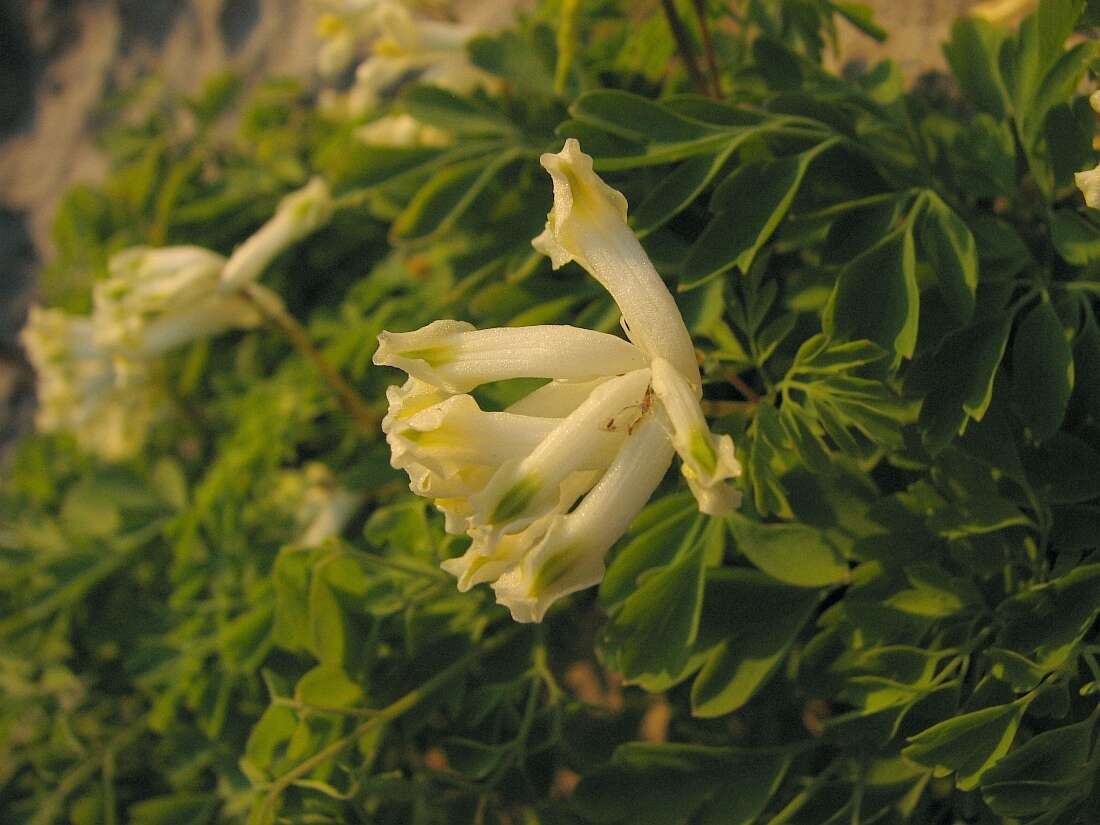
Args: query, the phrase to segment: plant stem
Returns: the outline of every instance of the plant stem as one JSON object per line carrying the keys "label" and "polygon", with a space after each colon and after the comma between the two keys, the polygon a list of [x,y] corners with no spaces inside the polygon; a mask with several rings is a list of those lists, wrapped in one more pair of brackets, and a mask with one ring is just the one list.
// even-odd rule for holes
{"label": "plant stem", "polygon": [[760,401],[760,397],[739,374],[730,369],[725,372],[723,377],[731,384],[733,385],[746,401],[750,404],[755,404]]}
{"label": "plant stem", "polygon": [[576,48],[578,24],[580,15],[581,0],[563,0],[557,34],[557,60],[555,68],[554,90],[556,95],[564,96],[569,80]]}
{"label": "plant stem", "polygon": [[701,94],[713,97],[713,92],[709,88],[697,64],[688,31],[674,6],[674,0],[661,0],[662,8],[675,40],[680,54],[692,83]]}
{"label": "plant stem", "polygon": [[693,8],[699,24],[704,48],[704,53],[711,84],[713,96],[719,100],[722,96],[722,92],[718,65],[704,0],[693,0]]}
{"label": "plant stem", "polygon": [[274,806],[282,793],[296,781],[304,777],[327,760],[336,756],[376,728],[400,717],[414,708],[435,691],[457,676],[464,674],[473,662],[508,643],[523,628],[515,626],[498,634],[413,690],[404,695],[355,727],[351,733],[335,741],[275,780],[270,786],[261,804],[259,821],[272,821],[274,813]]}
{"label": "plant stem", "polygon": [[374,434],[377,428],[377,421],[364,400],[347,382],[310,340],[304,328],[281,304],[276,304],[246,285],[240,292],[261,314],[269,323],[280,330],[288,339],[293,347],[310,362],[336,395],[342,407],[360,426],[366,433]]}

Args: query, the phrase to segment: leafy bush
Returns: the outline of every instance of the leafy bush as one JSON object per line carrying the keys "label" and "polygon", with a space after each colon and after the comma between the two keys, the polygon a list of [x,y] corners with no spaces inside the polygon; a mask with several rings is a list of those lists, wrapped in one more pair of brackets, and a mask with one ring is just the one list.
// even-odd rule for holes
{"label": "leafy bush", "polygon": [[[65,433],[36,434],[21,442],[0,496],[0,819],[28,823],[520,822],[581,823],[1092,822],[1100,805],[1096,740],[1100,594],[1100,220],[1074,187],[1074,173],[1094,165],[1095,116],[1079,90],[1098,60],[1096,42],[1070,36],[1100,22],[1100,10],[1079,0],[1045,0],[1014,34],[977,19],[958,20],[945,47],[959,95],[906,89],[890,61],[843,79],[821,68],[838,16],[876,37],[882,34],[857,5],[823,0],[748,3],[738,19],[722,4],[662,4],[665,11],[550,1],[512,30],[472,39],[468,59],[495,81],[467,93],[407,84],[385,108],[449,136],[441,145],[374,146],[359,137],[361,118],[323,111],[310,90],[275,81],[249,94],[235,135],[223,125],[239,91],[229,78],[105,135],[115,169],[103,187],[72,191],[56,219],[59,260],[43,277],[51,304],[84,312],[113,252],[135,245],[196,244],[226,255],[269,217],[282,196],[317,174],[335,191],[333,219],[276,259],[263,278],[287,308],[272,324],[198,340],[157,362],[155,381],[165,409],[139,456],[113,463],[94,458]],[[495,327],[564,322],[613,333],[619,314],[607,295],[575,265],[556,271],[531,247],[552,202],[538,159],[574,136],[628,199],[633,230],[674,290],[700,356],[710,426],[733,437],[742,466],[743,507],[725,518],[704,517],[672,473],[612,553],[600,590],[578,593],[536,625],[516,625],[483,587],[461,594],[438,565],[466,547],[392,469],[379,426],[394,373],[370,365],[378,333],[451,317]],[[485,409],[503,409],[522,389],[507,383],[478,390]]]}

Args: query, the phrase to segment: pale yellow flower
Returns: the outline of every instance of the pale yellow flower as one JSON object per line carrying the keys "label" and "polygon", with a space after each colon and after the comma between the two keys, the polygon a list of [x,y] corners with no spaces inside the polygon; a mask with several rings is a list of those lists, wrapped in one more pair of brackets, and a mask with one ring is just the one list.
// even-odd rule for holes
{"label": "pale yellow flower", "polygon": [[[448,531],[467,533],[473,541],[463,556],[443,562],[462,590],[487,581],[517,621],[540,621],[556,599],[599,582],[604,573],[604,557],[658,487],[678,451],[684,477],[703,512],[721,517],[739,504],[740,496],[729,482],[741,472],[730,436],[710,432],[700,407],[701,380],[692,342],[674,300],[627,223],[626,199],[594,174],[591,159],[570,139],[561,153],[541,158],[554,182],[554,205],[545,230],[533,243],[559,266],[575,260],[608,289],[620,308],[628,340],[566,325],[480,330],[465,322],[444,319],[408,333],[382,332],[374,362],[406,370],[409,380],[388,392],[390,408],[383,425],[392,450],[392,465],[407,470],[413,492],[431,498],[446,513]],[[501,413],[484,412],[468,392],[483,384],[515,378],[551,379]]]}

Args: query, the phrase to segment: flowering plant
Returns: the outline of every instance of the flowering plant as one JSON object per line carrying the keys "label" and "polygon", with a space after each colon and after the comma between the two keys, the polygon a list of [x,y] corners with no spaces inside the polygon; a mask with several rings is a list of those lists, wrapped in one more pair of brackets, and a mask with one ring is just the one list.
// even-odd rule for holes
{"label": "flowering plant", "polygon": [[0,497],[0,822],[209,823],[740,823],[1090,823],[1100,804],[1100,638],[1100,288],[1097,150],[1095,4],[1076,0],[985,3],[955,24],[943,50],[958,89],[908,81],[892,61],[832,74],[822,61],[846,26],[878,39],[885,34],[858,4],[807,0],[726,5],[544,2],[506,31],[478,31],[437,2],[323,1],[323,79],[261,85],[240,105],[223,77],[194,98],[132,112],[103,137],[115,167],[105,186],[77,189],[59,211],[56,260],[22,338],[37,375],[39,429],[10,454]]}

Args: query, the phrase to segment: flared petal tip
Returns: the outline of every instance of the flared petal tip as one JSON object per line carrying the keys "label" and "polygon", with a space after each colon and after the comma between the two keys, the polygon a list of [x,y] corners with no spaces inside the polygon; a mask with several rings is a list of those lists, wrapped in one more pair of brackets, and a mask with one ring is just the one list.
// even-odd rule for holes
{"label": "flared petal tip", "polygon": [[1082,192],[1086,205],[1092,208],[1100,208],[1100,164],[1096,168],[1089,170],[1074,173],[1074,179],[1076,187]]}

